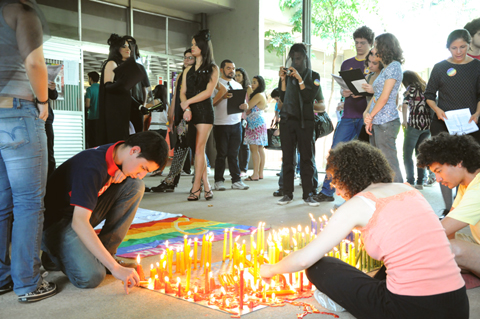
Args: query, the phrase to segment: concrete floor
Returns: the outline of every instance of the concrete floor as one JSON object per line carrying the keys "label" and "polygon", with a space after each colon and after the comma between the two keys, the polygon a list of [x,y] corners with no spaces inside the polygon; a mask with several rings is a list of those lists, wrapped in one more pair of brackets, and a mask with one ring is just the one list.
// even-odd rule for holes
{"label": "concrete floor", "polygon": [[[109,275],[99,287],[89,290],[76,289],[61,272],[51,272],[46,279],[57,283],[59,293],[55,296],[37,303],[26,305],[18,303],[15,293],[8,293],[0,296],[0,318],[130,318],[229,318],[229,315],[139,288],[132,289],[128,295],[124,293],[122,283]],[[203,199],[197,202],[186,201],[191,184],[191,177],[182,177],[179,185],[174,193],[146,193],[140,206],[144,208],[172,213],[181,213],[187,216],[211,220],[247,225],[258,225],[259,220],[266,222],[267,226],[275,229],[310,224],[309,212],[318,217],[324,214],[329,216],[334,204],[339,204],[344,201],[338,198],[335,202],[323,203],[318,207],[307,207],[301,199],[301,188],[298,184],[299,180],[295,181],[295,199],[291,204],[284,206],[277,205],[272,193],[277,187],[276,171],[266,171],[264,180],[257,182],[249,182],[250,189],[245,191],[230,189],[230,177],[225,173],[227,190],[223,192],[214,192],[214,199],[208,202]],[[294,318],[303,310],[297,307],[289,305],[281,308],[268,308],[246,315],[249,319],[280,318]],[[438,184],[422,191],[436,212],[444,208]],[[480,288],[468,290],[470,302],[470,318],[480,318]],[[222,259],[222,241],[213,244],[213,263]],[[163,177],[148,177],[144,179],[147,186],[156,186]],[[158,256],[142,259],[142,263],[146,269],[153,261],[157,262]],[[315,314],[305,318],[332,318],[331,316]],[[348,313],[338,313],[341,319],[355,318]],[[310,302],[322,309],[312,298],[304,301]],[[320,181],[324,176],[320,173]],[[212,184],[213,177],[209,176]]]}

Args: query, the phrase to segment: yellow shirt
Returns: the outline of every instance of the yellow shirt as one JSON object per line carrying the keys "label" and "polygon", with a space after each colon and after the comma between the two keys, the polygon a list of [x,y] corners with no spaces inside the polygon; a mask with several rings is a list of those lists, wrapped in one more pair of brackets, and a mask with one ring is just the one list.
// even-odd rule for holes
{"label": "yellow shirt", "polygon": [[470,224],[470,228],[473,236],[480,245],[480,172],[470,183],[468,186],[460,185],[458,191],[456,198],[452,206],[454,208],[448,215],[448,217]]}

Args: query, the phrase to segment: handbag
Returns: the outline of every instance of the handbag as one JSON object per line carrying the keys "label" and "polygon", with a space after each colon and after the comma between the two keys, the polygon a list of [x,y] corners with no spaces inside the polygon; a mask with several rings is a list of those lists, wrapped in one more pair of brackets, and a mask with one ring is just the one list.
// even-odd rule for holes
{"label": "handbag", "polygon": [[277,122],[273,127],[267,129],[268,144],[265,148],[272,150],[281,150],[280,133]]}
{"label": "handbag", "polygon": [[327,112],[323,112],[321,113],[315,114],[315,140],[319,138],[324,137],[332,133],[334,129],[330,117],[329,117]]}

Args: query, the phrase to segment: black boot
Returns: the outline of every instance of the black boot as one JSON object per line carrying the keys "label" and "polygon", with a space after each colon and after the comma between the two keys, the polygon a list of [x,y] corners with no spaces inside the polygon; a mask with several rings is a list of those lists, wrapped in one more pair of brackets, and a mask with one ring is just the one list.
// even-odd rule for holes
{"label": "black boot", "polygon": [[151,188],[151,191],[156,192],[174,192],[175,185],[170,185],[163,182],[159,185]]}

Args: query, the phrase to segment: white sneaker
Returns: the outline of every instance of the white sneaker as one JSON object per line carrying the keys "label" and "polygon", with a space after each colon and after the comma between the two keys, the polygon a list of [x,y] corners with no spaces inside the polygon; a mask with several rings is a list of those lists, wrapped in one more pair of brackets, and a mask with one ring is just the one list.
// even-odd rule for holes
{"label": "white sneaker", "polygon": [[332,300],[325,294],[319,291],[320,290],[315,290],[314,295],[315,298],[320,305],[324,308],[331,311],[338,312],[342,312],[346,309],[336,303]]}
{"label": "white sneaker", "polygon": [[231,187],[232,189],[245,190],[249,189],[249,186],[243,183],[245,182],[242,181],[238,181],[234,183],[233,183]]}
{"label": "white sneaker", "polygon": [[186,173],[186,172],[182,170],[181,172],[181,176],[190,176],[193,174]]}
{"label": "white sneaker", "polygon": [[217,181],[219,182],[215,182],[214,187],[215,190],[220,191],[225,191],[226,189],[225,185],[224,187],[224,182],[222,181]]}
{"label": "white sneaker", "polygon": [[208,176],[211,175],[211,168],[209,167],[206,168],[207,174]]}

